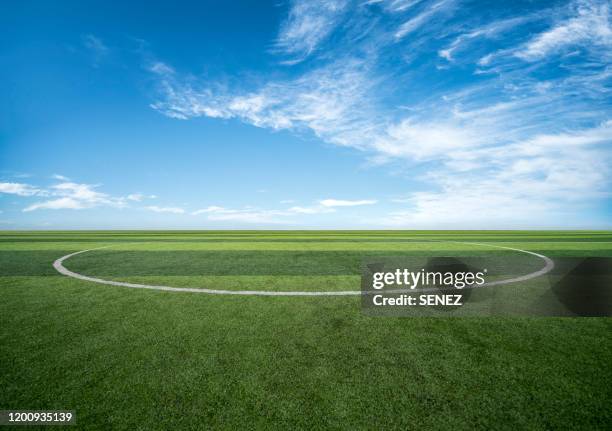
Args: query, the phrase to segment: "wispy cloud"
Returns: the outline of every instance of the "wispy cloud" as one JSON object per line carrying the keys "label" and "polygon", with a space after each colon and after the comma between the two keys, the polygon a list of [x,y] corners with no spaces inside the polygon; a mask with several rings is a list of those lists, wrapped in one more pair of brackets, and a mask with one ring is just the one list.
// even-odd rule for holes
{"label": "wispy cloud", "polygon": [[136,202],[140,202],[146,199],[155,199],[157,195],[145,195],[141,193],[134,193],[132,194],[128,194],[126,197],[127,200]]}
{"label": "wispy cloud", "polygon": [[83,200],[76,199],[71,197],[63,197],[33,204],[23,209],[24,212],[28,212],[36,210],[45,209],[50,209],[54,210],[63,209],[81,209],[90,208],[95,205],[91,203]]}
{"label": "wispy cloud", "polygon": [[330,213],[336,211],[332,208],[328,208],[323,205],[317,205],[308,207],[293,206],[287,209],[264,209],[251,207],[247,207],[239,209],[234,209],[217,206],[212,206],[194,211],[190,214],[195,215],[200,215],[205,214],[208,220],[215,221],[232,221],[248,223],[272,223],[277,224],[288,223],[288,220],[294,217],[306,215],[310,215]]}
{"label": "wispy cloud", "polygon": [[370,0],[367,4],[374,4],[381,3],[386,10],[394,13],[403,12],[422,2],[424,0]]}
{"label": "wispy cloud", "polygon": [[293,1],[290,7],[288,17],[282,25],[276,43],[276,48],[290,56],[284,63],[293,64],[301,61],[310,55],[322,41],[332,33],[337,23],[348,4],[348,0],[313,0],[311,1]]}
{"label": "wispy cloud", "polygon": [[209,206],[209,207],[196,210],[191,213],[192,215],[196,215],[212,213],[216,213],[225,211],[227,210],[223,207],[217,206]]}
{"label": "wispy cloud", "polygon": [[540,18],[540,14],[534,14],[530,16],[515,17],[496,21],[480,26],[458,36],[448,45],[445,48],[438,51],[439,56],[444,58],[449,61],[455,60],[455,55],[480,38],[490,38],[495,37],[504,32],[509,31],[519,26],[522,26],[530,22]]}
{"label": "wispy cloud", "polygon": [[[556,217],[581,207],[575,203],[600,200],[610,184],[612,73],[608,61],[612,56],[609,2],[585,0],[571,2],[564,13],[541,6],[526,14],[490,18],[471,6],[460,7],[451,0],[428,2],[367,2],[342,10],[343,30],[334,36],[334,44],[325,42],[326,35],[292,53],[307,53],[318,61],[255,87],[221,86],[180,76],[170,67],[156,67],[160,96],[152,107],[167,116],[184,119],[196,117],[235,118],[252,125],[273,130],[310,131],[324,142],[359,150],[377,164],[391,164],[418,172],[419,189],[412,183],[406,186],[409,200],[406,211],[394,214],[394,223],[412,223],[417,218],[434,220],[432,212],[445,215],[447,221],[469,219],[468,214],[483,215],[500,222],[513,215],[510,209],[531,208],[534,218]],[[566,54],[566,47],[583,49],[560,66],[552,54]],[[339,13],[318,8],[316,13],[335,23]],[[306,2],[292,4],[293,8],[310,8]],[[484,196],[490,196],[497,204],[491,205]],[[460,201],[466,202],[462,213],[458,208]],[[446,70],[438,67],[443,56]],[[459,53],[467,54],[460,62]]]}
{"label": "wispy cloud", "polygon": [[517,57],[530,61],[534,61],[551,54],[555,54],[565,48],[572,48],[578,45],[584,46],[588,49],[592,49],[593,45],[611,48],[612,44],[611,7],[608,1],[582,1],[575,4],[575,15],[568,19],[557,23],[550,29],[536,36],[515,53]]}
{"label": "wispy cloud", "polygon": [[264,210],[255,208],[231,209],[218,206],[209,206],[209,207],[192,212],[193,215],[197,215],[206,214],[208,220],[215,221],[229,221],[245,223],[285,223],[282,219],[288,213],[278,210]]}
{"label": "wispy cloud", "polygon": [[146,198],[153,198],[153,195],[146,196],[141,194],[130,194],[126,196],[114,196],[97,190],[100,186],[69,181],[65,176],[53,174],[52,178],[59,181],[49,186],[34,186],[29,184],[5,182],[0,184],[0,193],[16,195],[31,201],[32,198],[42,198],[46,200],[31,203],[23,208],[22,212],[28,212],[47,209],[54,210],[64,209],[77,210],[104,206],[108,207],[123,208],[127,206],[128,201],[136,202]]}
{"label": "wispy cloud", "polygon": [[98,186],[71,182],[66,182],[54,185],[51,188],[61,194],[65,194],[75,199],[93,203],[106,203],[110,202],[109,196],[107,194],[99,192],[94,189]]}
{"label": "wispy cloud", "polygon": [[368,205],[372,205],[377,203],[377,200],[350,200],[328,199],[320,200],[320,204],[324,207],[348,207]]}
{"label": "wispy cloud", "polygon": [[0,184],[0,193],[11,194],[22,196],[29,196],[40,195],[44,193],[44,191],[36,187],[29,185],[30,184],[18,183],[5,182]]}
{"label": "wispy cloud", "polygon": [[366,95],[368,91],[376,82],[375,78],[367,76],[367,64],[360,60],[354,60],[337,62],[315,70],[296,79],[268,84],[259,89],[245,94],[215,93],[207,87],[197,88],[188,83],[179,82],[174,74],[162,73],[160,84],[166,98],[153,104],[153,108],[173,118],[185,119],[200,116],[206,116],[216,118],[237,118],[256,126],[275,130],[288,129],[309,129],[322,138],[341,145],[355,145],[360,142],[352,135],[367,126],[370,117],[367,108],[370,102]]}
{"label": "wispy cloud", "polygon": [[305,207],[301,206],[293,206],[286,211],[290,214],[322,214],[326,213],[335,212],[335,210],[329,206],[321,205],[316,206]]}
{"label": "wispy cloud", "polygon": [[448,11],[452,7],[454,6],[454,0],[441,0],[431,5],[427,5],[422,12],[403,23],[397,30],[394,35],[396,39],[401,39],[425,25],[432,18],[439,13]]}
{"label": "wispy cloud", "polygon": [[57,197],[43,202],[38,202],[30,205],[22,211],[27,212],[42,209],[82,209],[91,208],[99,206],[108,206],[121,207],[125,206],[125,199],[120,197],[114,197],[96,190],[97,185],[82,184],[71,182],[63,182],[51,186],[44,194]]}
{"label": "wispy cloud", "polygon": [[102,61],[103,61],[109,56],[110,50],[104,43],[100,38],[92,34],[87,34],[82,36],[82,40],[83,44],[91,53],[93,59],[93,63],[94,67],[98,67]]}
{"label": "wispy cloud", "polygon": [[520,223],[524,226],[546,220],[551,214],[567,212],[567,204],[578,206],[586,199],[610,199],[612,195],[609,191],[610,178],[607,166],[612,162],[610,155],[606,148],[612,141],[612,122],[607,122],[598,127],[577,132],[548,135],[539,135],[526,141],[495,148],[484,148],[466,155],[478,168],[469,170],[461,175],[450,161],[448,169],[440,169],[433,175],[441,190],[414,193],[408,201],[409,209],[393,212],[384,220],[383,224],[402,226],[439,226],[451,222],[474,226],[495,220],[499,223]]}
{"label": "wispy cloud", "polygon": [[186,212],[183,208],[177,207],[170,207],[150,206],[146,206],[145,209],[153,212],[162,213],[183,214]]}

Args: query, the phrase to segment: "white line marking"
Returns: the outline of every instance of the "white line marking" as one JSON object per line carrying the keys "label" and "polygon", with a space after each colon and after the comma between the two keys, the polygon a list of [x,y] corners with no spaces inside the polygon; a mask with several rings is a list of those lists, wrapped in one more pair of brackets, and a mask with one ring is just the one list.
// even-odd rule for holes
{"label": "white line marking", "polygon": [[[266,291],[244,290],[229,290],[198,288],[185,288],[156,285],[152,285],[132,283],[108,280],[92,277],[74,272],[69,270],[62,265],[64,261],[74,256],[88,252],[108,248],[114,246],[106,246],[84,250],[72,253],[59,258],[53,263],[53,267],[60,273],[66,276],[82,280],[96,283],[123,287],[166,291],[200,293],[226,295],[274,296],[348,296],[361,295],[363,291]],[[485,283],[478,287],[501,285],[524,281],[541,276],[551,271],[554,267],[554,262],[546,256],[537,253],[516,248],[481,243],[455,242],[462,244],[485,246],[515,251],[532,255],[544,260],[545,264],[540,270],[521,276],[514,278]],[[437,288],[418,289],[418,292],[436,291]],[[397,289],[392,292],[399,292],[403,291],[414,292],[416,290],[401,290]]]}

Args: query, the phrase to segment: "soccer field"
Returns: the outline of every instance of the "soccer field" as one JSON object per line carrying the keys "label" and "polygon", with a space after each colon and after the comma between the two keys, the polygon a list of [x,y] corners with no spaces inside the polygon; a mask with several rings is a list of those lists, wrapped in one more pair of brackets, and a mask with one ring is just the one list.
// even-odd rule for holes
{"label": "soccer field", "polygon": [[537,318],[515,317],[403,318],[368,316],[361,311],[360,296],[284,296],[224,295],[139,289],[95,283],[60,275],[53,266],[54,261],[73,252],[111,246],[73,256],[62,263],[69,271],[101,279],[146,285],[235,291],[314,292],[358,291],[363,259],[379,256],[409,256],[424,252],[436,256],[507,253],[502,246],[538,253],[553,259],[566,256],[612,256],[612,232],[594,231],[172,231],[74,232],[0,232],[1,338],[0,409],[76,410],[78,429],[165,429],[182,428],[385,429],[609,429],[612,425],[612,321],[608,318]]}

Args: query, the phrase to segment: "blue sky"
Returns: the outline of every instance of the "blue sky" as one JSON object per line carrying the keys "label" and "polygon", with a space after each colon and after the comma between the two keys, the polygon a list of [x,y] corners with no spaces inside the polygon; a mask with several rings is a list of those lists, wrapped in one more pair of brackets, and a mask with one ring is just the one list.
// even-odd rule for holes
{"label": "blue sky", "polygon": [[602,0],[501,2],[448,0],[188,2],[3,2],[0,6],[0,92],[0,229],[150,228],[611,228],[610,172],[612,149],[612,3]]}

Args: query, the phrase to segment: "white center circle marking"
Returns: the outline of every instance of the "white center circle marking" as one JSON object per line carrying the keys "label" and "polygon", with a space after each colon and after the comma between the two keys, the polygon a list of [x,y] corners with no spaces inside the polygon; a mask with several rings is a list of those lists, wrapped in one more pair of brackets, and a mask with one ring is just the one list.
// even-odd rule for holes
{"label": "white center circle marking", "polygon": [[[63,266],[63,262],[72,257],[81,254],[97,250],[108,248],[113,246],[106,246],[76,252],[63,256],[54,261],[53,266],[58,272],[66,276],[82,280],[101,284],[131,288],[178,292],[201,293],[223,295],[275,296],[345,296],[362,295],[362,290],[352,291],[268,291],[246,290],[231,290],[200,288],[186,288],[157,285],[152,285],[132,283],[102,279],[81,274],[71,271]],[[540,270],[521,276],[509,279],[501,280],[485,283],[478,287],[501,285],[529,280],[543,275],[551,271],[554,267],[554,262],[546,256],[533,252],[520,249],[489,244],[462,242],[456,243],[491,247],[510,250],[535,256],[543,260],[545,264]],[[420,289],[417,291],[428,291],[432,289]]]}

